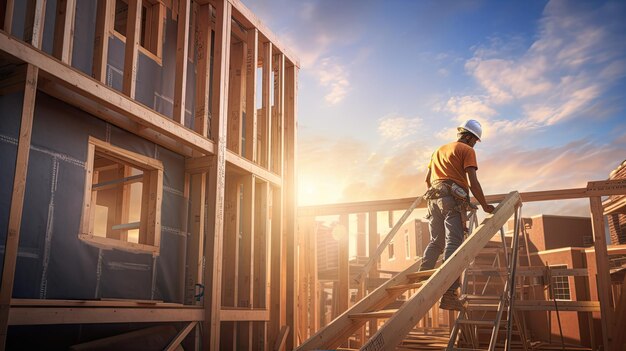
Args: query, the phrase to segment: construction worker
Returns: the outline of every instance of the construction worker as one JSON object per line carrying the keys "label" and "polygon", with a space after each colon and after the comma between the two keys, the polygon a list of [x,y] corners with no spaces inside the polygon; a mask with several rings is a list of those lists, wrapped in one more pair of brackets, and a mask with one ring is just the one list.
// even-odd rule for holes
{"label": "construction worker", "polygon": [[[463,242],[465,224],[469,202],[468,188],[480,204],[485,212],[492,213],[495,208],[486,202],[482,189],[476,174],[478,168],[474,146],[482,137],[482,128],[479,122],[475,120],[468,120],[457,128],[457,141],[442,146],[434,152],[429,163],[426,181],[428,189],[425,196],[428,200],[430,242],[425,249],[420,270],[433,269],[440,255],[444,252],[444,261],[450,257]],[[458,278],[441,298],[440,308],[448,310],[461,310],[463,306],[457,294],[457,289],[460,285]]]}

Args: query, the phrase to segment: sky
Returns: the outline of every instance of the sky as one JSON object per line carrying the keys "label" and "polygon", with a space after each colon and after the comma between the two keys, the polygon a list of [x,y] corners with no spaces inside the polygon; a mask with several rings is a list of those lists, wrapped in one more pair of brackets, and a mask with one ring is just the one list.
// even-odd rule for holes
{"label": "sky", "polygon": [[[475,146],[479,163],[478,177],[486,194],[585,187],[588,180],[604,180],[626,157],[626,1],[504,1],[470,0],[459,1],[279,0],[242,0],[248,7],[299,57],[298,98],[298,204],[304,205],[414,197],[426,191],[424,180],[429,157],[436,148],[455,139],[456,127],[469,118],[478,119],[483,125],[483,141]],[[530,213],[589,215],[588,202],[578,200],[530,205]]]}

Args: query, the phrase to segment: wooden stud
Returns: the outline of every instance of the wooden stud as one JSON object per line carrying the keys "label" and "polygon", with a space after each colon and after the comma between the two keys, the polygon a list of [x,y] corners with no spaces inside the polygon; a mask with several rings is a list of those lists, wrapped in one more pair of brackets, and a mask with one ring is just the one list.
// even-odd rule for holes
{"label": "wooden stud", "polygon": [[590,205],[592,225],[594,240],[595,255],[597,274],[597,287],[601,310],[601,319],[603,343],[605,349],[610,350],[612,345],[612,331],[614,316],[614,312],[611,300],[611,285],[609,271],[608,256],[606,244],[604,221],[602,202],[599,196],[590,197]]}
{"label": "wooden stud", "polygon": [[246,115],[245,128],[245,149],[244,156],[253,162],[257,162],[257,157],[256,153],[257,147],[257,119],[256,98],[257,76],[258,50],[258,30],[254,28],[248,30],[247,41],[246,70],[245,110]]}
{"label": "wooden stud", "polygon": [[[379,244],[379,237],[377,225],[377,212],[368,212],[368,256],[371,258]],[[370,270],[368,273],[368,279],[377,278],[379,277],[378,269],[379,265],[379,260],[377,260],[370,266]],[[376,320],[369,321],[369,336],[373,335],[378,329],[378,324]]]}
{"label": "wooden stud", "polygon": [[246,53],[246,44],[243,42],[239,42],[232,45],[231,50],[231,58],[229,68],[229,86],[228,117],[227,125],[228,129],[227,136],[227,148],[237,154],[241,154],[242,128],[242,122],[243,104],[245,95],[245,61],[244,56]]}
{"label": "wooden stud", "polygon": [[248,175],[241,178],[243,185],[243,195],[241,217],[242,228],[241,229],[241,236],[239,277],[238,306],[243,307],[252,308],[253,295],[252,284],[254,277],[254,271],[253,266],[255,253],[253,244],[255,240],[254,223],[255,225],[255,209],[254,205],[255,189],[255,175]]}
{"label": "wooden stud", "polygon": [[189,45],[188,46],[190,13],[190,0],[180,0],[179,5],[179,12],[177,30],[176,68],[175,72],[174,93],[174,104],[173,119],[182,125],[185,125],[186,86],[187,78],[187,68]]}
{"label": "wooden stud", "polygon": [[15,0],[6,0],[6,5],[4,14],[3,25],[3,29],[6,33],[10,35],[12,32],[12,26]]}
{"label": "wooden stud", "polygon": [[21,225],[29,157],[37,87],[38,74],[39,68],[28,64],[26,75],[26,80],[18,143],[14,177],[6,240],[0,292],[0,350],[4,350],[6,346],[7,332],[11,300],[13,289]]}
{"label": "wooden stud", "polygon": [[285,64],[284,55],[280,54],[273,55],[274,63],[273,62],[274,85],[274,99],[272,109],[270,125],[270,154],[270,169],[277,174],[283,175],[284,131],[284,123],[285,119],[284,113],[285,95]]}
{"label": "wooden stud", "polygon": [[190,176],[191,187],[190,198],[190,204],[191,208],[190,213],[191,224],[190,231],[190,236],[187,243],[187,284],[186,282],[187,291],[185,295],[186,304],[194,304],[195,286],[202,281],[202,272],[203,268],[202,251],[204,244],[205,213],[206,173],[194,174]]}
{"label": "wooden stud", "polygon": [[626,342],[626,338],[623,332],[618,332],[621,331],[626,330],[626,274],[621,285],[621,289],[619,299],[616,304],[616,309],[614,325],[613,330],[617,332],[614,333],[613,348],[614,351],[624,350]]}
{"label": "wooden stud", "polygon": [[[296,320],[297,308],[295,284],[296,280],[297,264],[295,236],[297,232],[296,210],[297,202],[296,174],[297,112],[297,68],[293,65],[286,70],[289,77],[285,77],[284,55],[280,54],[278,59],[279,75],[279,84],[278,91],[280,96],[279,109],[280,115],[278,127],[281,142],[277,143],[276,158],[277,173],[284,175],[283,190],[283,211],[285,227],[283,232],[286,252],[286,276],[287,280],[286,313],[286,324],[292,332],[287,341],[287,349],[291,350],[297,345],[296,332],[298,327]],[[285,81],[288,81],[287,97],[285,97]],[[288,111],[282,107],[287,99]],[[283,161],[285,155],[288,161]]]}
{"label": "wooden stud", "polygon": [[[254,218],[255,224],[254,235],[255,233],[254,249],[255,254],[253,258],[254,262],[253,299],[253,308],[267,308],[270,306],[269,297],[269,277],[268,268],[269,246],[271,234],[268,221],[269,211],[269,183],[262,181],[256,183],[255,198],[255,214]],[[258,346],[264,350],[267,349],[267,323],[255,323],[253,326],[253,344]]]}
{"label": "wooden stud", "polygon": [[177,335],[168,345],[165,349],[165,351],[174,351],[179,349],[182,342],[192,330],[196,327],[197,323],[196,321],[187,324],[187,326],[180,331]]}
{"label": "wooden stud", "polygon": [[337,228],[339,238],[338,239],[338,294],[336,295],[337,303],[337,315],[344,313],[349,307],[349,293],[350,295],[349,286],[350,281],[349,270],[349,224],[348,215],[340,215],[339,224]]}
{"label": "wooden stud", "polygon": [[46,0],[27,0],[26,11],[26,16],[24,28],[24,41],[37,48],[41,49],[43,38],[43,34],[45,18]]}
{"label": "wooden stud", "polygon": [[285,325],[286,317],[285,295],[286,293],[286,271],[284,267],[286,264],[285,256],[283,255],[284,239],[282,234],[283,230],[283,225],[282,220],[283,216],[282,199],[282,188],[272,187],[271,202],[271,243],[270,254],[271,265],[270,272],[271,276],[270,281],[270,319],[268,328],[269,340],[269,344],[274,344],[278,337],[281,327]]}
{"label": "wooden stud", "polygon": [[109,38],[109,34],[112,27],[112,22],[111,15],[115,4],[114,0],[98,0],[97,3],[96,29],[94,41],[93,66],[92,71],[92,76],[97,80],[103,83],[106,83],[106,77],[108,54]]}
{"label": "wooden stud", "polygon": [[71,65],[73,44],[75,19],[76,0],[59,0],[57,3],[55,29],[53,47],[53,56],[59,59],[66,64]]}
{"label": "wooden stud", "polygon": [[122,92],[132,99],[136,98],[135,97],[137,72],[138,56],[138,51],[141,33],[142,0],[128,0],[128,10],[126,34],[125,48],[123,82]]}
{"label": "wooden stud", "polygon": [[238,282],[239,264],[241,259],[239,246],[241,205],[240,196],[240,182],[229,174],[227,177],[225,185],[224,220],[223,249],[222,263],[223,265],[222,280],[229,283],[222,286],[222,305],[230,307],[238,307]]}
{"label": "wooden stud", "polygon": [[[225,158],[226,152],[226,109],[228,98],[228,87],[227,70],[230,54],[230,48],[231,4],[226,0],[215,0],[214,4],[216,9],[216,26],[213,69],[216,73],[213,77],[213,83],[211,109],[212,114],[211,123],[211,135],[217,143],[211,169],[207,190],[209,194],[208,199],[209,211],[207,239],[205,245],[205,257],[208,262],[214,262],[205,272],[205,296],[204,300],[205,318],[203,329],[203,347],[215,350],[219,349],[220,341],[220,321],[219,312],[221,308],[222,270],[222,248],[224,217],[224,186],[226,170]],[[210,237],[208,233],[214,234]]]}
{"label": "wooden stud", "polygon": [[263,47],[262,85],[262,97],[261,114],[258,118],[258,131],[260,135],[258,140],[260,151],[260,159],[259,159],[261,166],[269,169],[270,161],[270,145],[271,141],[270,130],[271,111],[270,90],[271,89],[270,80],[272,69],[272,42],[264,42]]}
{"label": "wooden stud", "polygon": [[211,48],[212,44],[211,37],[211,20],[210,22],[211,11],[209,3],[199,6],[198,13],[199,20],[196,21],[197,49],[198,54],[197,63],[195,110],[195,123],[194,130],[202,136],[208,136],[208,124],[210,117],[210,111],[209,91],[211,82],[210,80]]}

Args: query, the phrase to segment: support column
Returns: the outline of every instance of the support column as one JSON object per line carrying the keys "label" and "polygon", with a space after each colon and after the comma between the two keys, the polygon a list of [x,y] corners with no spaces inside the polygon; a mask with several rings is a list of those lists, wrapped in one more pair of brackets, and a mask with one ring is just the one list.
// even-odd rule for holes
{"label": "support column", "polygon": [[210,162],[210,174],[207,190],[209,195],[208,200],[208,230],[205,251],[207,266],[205,273],[205,297],[204,302],[205,316],[203,332],[203,347],[212,350],[218,350],[220,343],[220,317],[222,281],[221,277],[222,267],[222,252],[224,213],[224,192],[226,167],[225,163],[226,143],[226,109],[228,98],[228,81],[227,76],[230,51],[231,25],[231,3],[227,0],[215,0],[213,3],[216,9],[216,26],[214,53],[213,78],[211,134],[216,143],[214,156]]}
{"label": "support column", "polygon": [[608,257],[606,242],[604,220],[603,209],[601,200],[599,196],[590,197],[590,204],[595,253],[597,276],[597,287],[600,304],[602,332],[604,349],[610,350],[612,342],[612,331],[614,312],[611,300],[611,285],[609,272]]}
{"label": "support column", "polygon": [[12,296],[21,224],[30,147],[38,78],[38,68],[29,64],[26,73],[26,78],[17,153],[8,225],[1,284],[0,289],[0,350],[5,350],[10,306]]}

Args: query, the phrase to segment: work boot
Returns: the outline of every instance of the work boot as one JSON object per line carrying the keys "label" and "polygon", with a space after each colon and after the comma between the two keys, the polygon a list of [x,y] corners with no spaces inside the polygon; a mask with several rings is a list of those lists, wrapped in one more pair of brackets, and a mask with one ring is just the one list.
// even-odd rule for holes
{"label": "work boot", "polygon": [[462,311],[464,307],[463,301],[459,299],[455,292],[451,290],[447,290],[441,298],[439,307],[440,309]]}

